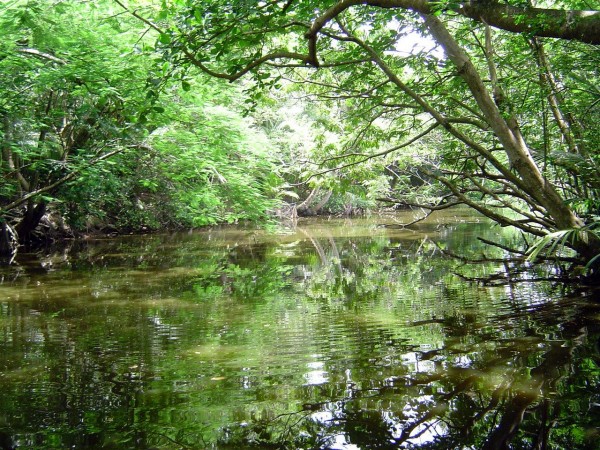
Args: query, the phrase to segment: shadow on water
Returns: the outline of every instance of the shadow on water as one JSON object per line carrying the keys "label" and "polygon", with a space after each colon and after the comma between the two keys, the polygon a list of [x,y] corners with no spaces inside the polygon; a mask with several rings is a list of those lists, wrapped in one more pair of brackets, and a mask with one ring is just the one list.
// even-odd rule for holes
{"label": "shadow on water", "polygon": [[17,265],[0,272],[0,449],[17,448],[258,448],[375,449],[379,448],[596,449],[600,438],[600,308],[595,292],[571,293],[548,283],[524,283],[488,288],[464,282],[453,273],[476,276],[503,269],[500,263],[469,265],[445,257],[439,249],[476,256],[485,251],[476,236],[499,238],[498,231],[484,221],[461,212],[433,217],[410,231],[393,225],[411,218],[395,216],[352,220],[311,220],[300,223],[297,229],[274,234],[239,228],[217,228],[199,233],[136,237],[81,243],[45,256],[21,255]]}

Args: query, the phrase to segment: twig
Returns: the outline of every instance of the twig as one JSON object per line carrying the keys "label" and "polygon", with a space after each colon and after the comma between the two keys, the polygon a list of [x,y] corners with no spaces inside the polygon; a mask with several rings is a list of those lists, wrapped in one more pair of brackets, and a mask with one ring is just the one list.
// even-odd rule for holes
{"label": "twig", "polygon": [[492,241],[486,239],[481,237],[476,238],[484,243],[488,245],[494,246],[509,252],[509,253],[518,254],[524,256],[526,256],[526,252],[512,248],[509,247],[499,243]]}

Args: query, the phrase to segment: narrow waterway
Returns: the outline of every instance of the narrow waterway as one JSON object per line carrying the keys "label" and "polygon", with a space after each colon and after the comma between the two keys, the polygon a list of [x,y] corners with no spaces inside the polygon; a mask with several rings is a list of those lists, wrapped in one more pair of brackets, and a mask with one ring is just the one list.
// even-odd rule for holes
{"label": "narrow waterway", "polygon": [[[475,258],[504,256],[500,249],[487,250],[476,237],[509,242],[515,237],[460,209],[438,214],[408,230],[396,225],[411,220],[411,213],[356,219],[318,219],[301,221],[296,228],[272,232],[234,227],[216,228],[200,232],[130,237],[75,243],[65,250],[41,256],[21,254],[15,265],[0,270],[0,448],[47,449],[80,448],[130,449],[231,448],[380,449],[390,448],[465,449],[597,449],[600,436],[600,300],[593,292],[578,292],[544,282],[525,282],[544,271],[521,273],[513,283],[502,282],[506,264],[499,262],[471,264],[449,257],[446,252]],[[460,276],[477,277],[499,272],[497,287],[465,282]]]}

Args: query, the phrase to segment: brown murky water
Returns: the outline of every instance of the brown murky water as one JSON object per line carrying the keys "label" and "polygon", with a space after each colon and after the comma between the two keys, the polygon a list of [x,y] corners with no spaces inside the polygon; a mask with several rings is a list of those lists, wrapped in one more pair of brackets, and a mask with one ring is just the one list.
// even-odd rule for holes
{"label": "brown murky water", "polygon": [[297,229],[274,232],[227,227],[186,234],[134,237],[75,244],[62,252],[41,256],[21,255],[17,265],[0,271],[0,449],[107,448],[111,449],[248,448],[364,449],[385,448],[469,449],[490,448],[600,448],[600,303],[594,292],[569,292],[552,284],[523,282],[534,272],[520,274],[521,281],[488,288],[461,280],[456,273],[471,277],[505,270],[503,263],[465,264],[444,255],[441,250],[472,256],[503,256],[484,249],[477,236],[511,241],[512,237],[459,209],[434,216],[411,231],[386,226],[409,220],[410,214],[362,219],[323,219],[300,222]]}

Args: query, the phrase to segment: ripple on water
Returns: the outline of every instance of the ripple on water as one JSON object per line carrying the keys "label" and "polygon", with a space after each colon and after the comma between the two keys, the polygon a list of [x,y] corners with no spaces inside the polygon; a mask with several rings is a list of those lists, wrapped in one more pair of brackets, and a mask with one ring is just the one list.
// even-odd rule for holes
{"label": "ripple on water", "polygon": [[[327,440],[327,448],[376,448],[375,435],[380,432],[398,439],[406,429],[416,446],[460,429],[459,419],[481,414],[480,428],[485,429],[486,407],[506,388],[529,395],[538,392],[531,373],[554,353],[556,362],[566,355],[560,349],[588,345],[576,332],[579,325],[593,336],[594,329],[581,314],[580,299],[564,299],[545,284],[521,283],[499,287],[486,287],[460,282],[452,274],[454,267],[432,247],[430,254],[423,233],[436,231],[426,227],[417,232],[393,232],[393,242],[384,228],[369,232],[343,229],[327,234],[326,227],[311,239],[301,233],[283,238],[284,247],[269,243],[261,253],[246,235],[231,235],[241,241],[211,240],[215,255],[199,250],[205,243],[164,246],[165,254],[143,256],[138,248],[132,258],[113,248],[114,268],[93,266],[61,278],[60,271],[30,275],[30,282],[1,287],[9,295],[0,302],[0,348],[4,357],[0,379],[4,405],[11,409],[5,417],[22,417],[12,425],[73,432],[69,423],[142,436],[158,432],[139,446],[173,447],[175,443],[156,437],[160,434],[183,440],[181,447],[197,448],[197,442],[216,442],[236,424],[254,434],[265,422],[303,425],[302,416],[318,428],[305,427],[296,434],[314,432]],[[551,403],[567,381],[575,387],[566,401],[580,407],[574,394],[593,389],[597,354],[591,345],[568,355],[574,363],[559,365],[560,378],[549,378]],[[464,239],[446,228],[444,238],[462,245]],[[498,404],[507,406],[512,396],[504,396]],[[355,444],[363,432],[366,444]],[[594,396],[582,410],[597,402]],[[578,375],[569,378],[572,366]],[[527,420],[541,415],[525,414]]]}

